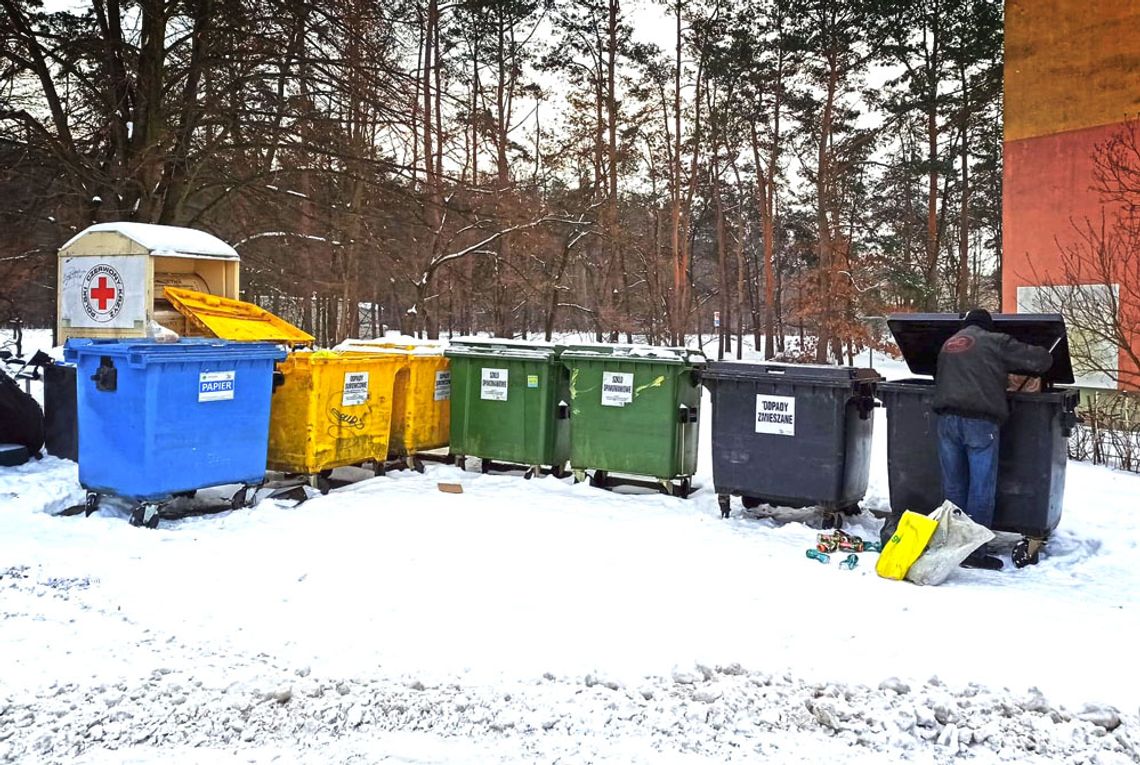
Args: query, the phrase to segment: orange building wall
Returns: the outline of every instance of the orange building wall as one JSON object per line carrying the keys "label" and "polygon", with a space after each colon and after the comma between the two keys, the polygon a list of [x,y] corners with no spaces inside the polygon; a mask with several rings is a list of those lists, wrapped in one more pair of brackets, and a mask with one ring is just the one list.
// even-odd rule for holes
{"label": "orange building wall", "polygon": [[1140,114],[1140,0],[1005,0],[1005,87],[1002,310],[1016,310],[1018,286],[1034,286],[1059,275],[1059,247],[1074,241],[1073,221],[1079,224],[1086,218],[1099,220],[1103,209],[1111,216],[1116,208],[1104,207],[1092,186],[1093,151],[1122,127],[1123,122]]}

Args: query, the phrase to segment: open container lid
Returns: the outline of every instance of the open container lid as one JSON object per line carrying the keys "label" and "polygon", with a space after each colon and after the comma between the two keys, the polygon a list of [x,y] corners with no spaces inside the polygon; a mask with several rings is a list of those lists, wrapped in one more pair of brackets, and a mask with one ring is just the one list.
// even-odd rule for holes
{"label": "open container lid", "polygon": [[196,326],[218,338],[235,341],[257,341],[278,343],[294,346],[312,345],[314,341],[313,336],[254,304],[181,288],[165,287],[163,291],[164,295],[174,308]]}
{"label": "open container lid", "polygon": [[782,378],[799,382],[807,382],[845,385],[854,382],[877,382],[883,379],[873,368],[812,364],[793,364],[773,362],[711,361],[702,374],[702,378],[717,380],[774,380]]}
{"label": "open container lid", "polygon": [[[938,355],[944,343],[961,329],[962,315],[955,313],[918,313],[914,314],[895,314],[889,317],[887,324],[912,373],[932,376],[936,373]],[[995,330],[1008,335],[1021,342],[1048,349],[1056,342],[1052,351],[1053,363],[1050,369],[1041,376],[1045,382],[1071,384],[1074,379],[1064,319],[1060,314],[1028,314],[993,314]]]}

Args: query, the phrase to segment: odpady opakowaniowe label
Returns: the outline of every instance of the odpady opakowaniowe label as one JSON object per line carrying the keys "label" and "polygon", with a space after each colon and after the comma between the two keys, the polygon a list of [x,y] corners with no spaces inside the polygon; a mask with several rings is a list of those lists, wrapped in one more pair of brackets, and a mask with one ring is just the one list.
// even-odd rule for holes
{"label": "odpady opakowaniowe label", "polygon": [[363,404],[368,400],[369,372],[345,372],[341,406],[351,406]]}

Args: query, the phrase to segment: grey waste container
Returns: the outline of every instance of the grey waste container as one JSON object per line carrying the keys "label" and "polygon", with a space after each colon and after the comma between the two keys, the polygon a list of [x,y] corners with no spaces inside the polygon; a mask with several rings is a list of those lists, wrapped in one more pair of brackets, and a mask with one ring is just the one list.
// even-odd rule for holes
{"label": "grey waste container", "polygon": [[764,503],[788,507],[819,506],[831,513],[855,511],[867,488],[876,386],[882,378],[872,369],[831,366],[716,362],[709,364],[701,378],[712,398],[712,451],[714,484],[723,517],[728,517],[731,495],[741,496],[746,508]]}
{"label": "grey waste container", "polygon": [[74,364],[58,362],[44,367],[44,404],[45,426],[45,447],[48,453],[54,456],[74,461],[78,460],[78,435],[76,369]]}
{"label": "grey waste container", "polygon": [[[1042,392],[1008,392],[1010,416],[1001,429],[994,529],[1023,535],[1033,557],[1060,520],[1065,480],[1068,438],[1076,421],[1077,390],[1055,388],[1057,383],[1072,383],[1074,379],[1063,317],[1056,314],[995,314],[996,329],[1023,342],[1047,348],[1053,346],[1053,366],[1042,378]],[[877,391],[887,413],[888,478],[891,510],[896,519],[905,509],[927,514],[944,501],[936,435],[937,416],[933,411],[934,379],[927,377],[881,383]],[[889,317],[888,325],[911,372],[933,377],[941,345],[961,328],[959,314],[902,314]]]}

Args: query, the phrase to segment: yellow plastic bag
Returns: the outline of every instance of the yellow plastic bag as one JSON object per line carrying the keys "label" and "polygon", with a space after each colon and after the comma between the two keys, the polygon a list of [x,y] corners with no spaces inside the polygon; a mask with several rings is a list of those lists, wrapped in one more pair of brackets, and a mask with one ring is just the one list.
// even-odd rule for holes
{"label": "yellow plastic bag", "polygon": [[910,511],[904,511],[894,534],[884,546],[876,565],[876,572],[884,578],[902,580],[910,568],[922,554],[938,525],[938,520]]}

